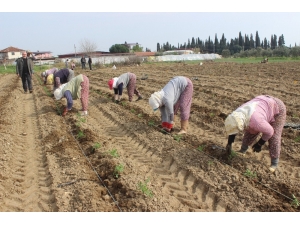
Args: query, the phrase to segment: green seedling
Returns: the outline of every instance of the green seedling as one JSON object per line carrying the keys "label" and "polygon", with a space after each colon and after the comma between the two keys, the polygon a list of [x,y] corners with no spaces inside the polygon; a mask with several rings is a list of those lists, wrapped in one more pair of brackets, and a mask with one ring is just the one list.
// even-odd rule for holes
{"label": "green seedling", "polygon": [[214,164],[214,162],[212,161],[208,161],[208,165],[210,166]]}
{"label": "green seedling", "polygon": [[143,115],[142,114],[138,114],[138,116],[140,119]]}
{"label": "green seedling", "polygon": [[247,169],[244,174],[245,176],[251,178],[255,178],[257,176],[255,172],[253,172],[248,169]]}
{"label": "green seedling", "polygon": [[97,142],[93,145],[93,149],[95,149],[95,150],[100,148],[101,146],[101,144]]}
{"label": "green seedling", "polygon": [[180,142],[181,138],[181,135],[174,135],[174,139],[178,142]]}
{"label": "green seedling", "polygon": [[79,139],[85,137],[85,133],[84,135],[83,131],[79,131],[77,135],[78,140]]}
{"label": "green seedling", "polygon": [[77,116],[77,118],[79,122],[84,122],[82,123],[86,122],[86,118],[82,117],[80,113],[78,111]]}
{"label": "green seedling", "polygon": [[117,158],[119,157],[117,150],[118,149],[113,149],[109,151],[109,153],[112,157]]}
{"label": "green seedling", "polygon": [[120,176],[120,172],[121,174],[124,170],[124,166],[122,164],[118,164],[118,166],[117,164],[114,170],[113,176],[116,178],[118,178]]}
{"label": "green seedling", "polygon": [[292,194],[293,198],[293,201],[291,202],[291,206],[295,208],[298,208],[300,205],[300,204],[297,198],[293,195]]}
{"label": "green seedling", "polygon": [[135,110],[133,109],[130,110],[132,111],[130,112],[135,113]]}
{"label": "green seedling", "polygon": [[210,115],[209,113],[210,117],[214,117],[214,113],[210,113]]}
{"label": "green seedling", "polygon": [[148,124],[150,126],[154,126],[154,122],[153,121],[149,121]]}
{"label": "green seedling", "polygon": [[138,183],[138,187],[143,193],[144,194],[149,197],[151,197],[149,198],[153,197],[153,195],[152,191],[148,188],[147,183],[150,181],[149,178],[144,182],[140,182]]}
{"label": "green seedling", "polygon": [[205,145],[201,145],[196,149],[199,151],[203,151],[205,147]]}
{"label": "green seedling", "polygon": [[294,140],[295,142],[299,142],[300,140],[300,136],[296,137]]}
{"label": "green seedling", "polygon": [[121,102],[122,105],[125,106],[128,104],[125,102]]}
{"label": "green seedling", "polygon": [[237,156],[237,153],[236,152],[231,150],[231,152],[229,156],[229,159],[232,159]]}

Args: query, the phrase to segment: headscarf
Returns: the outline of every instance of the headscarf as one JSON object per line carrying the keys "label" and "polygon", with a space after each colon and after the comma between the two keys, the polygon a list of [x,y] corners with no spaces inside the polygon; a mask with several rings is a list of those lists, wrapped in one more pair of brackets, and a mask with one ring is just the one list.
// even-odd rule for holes
{"label": "headscarf", "polygon": [[44,77],[46,77],[46,73],[47,74],[45,70],[44,73],[43,71],[41,75]]}
{"label": "headscarf", "polygon": [[63,91],[62,93],[63,89],[67,83],[61,85],[59,85],[61,86],[54,91],[54,95],[56,99],[56,100],[60,100],[63,96]]}
{"label": "headscarf", "polygon": [[108,85],[111,91],[113,89],[111,88],[116,88],[117,87],[116,84],[119,78],[117,77],[116,77],[112,78],[112,79],[108,81]]}
{"label": "headscarf", "polygon": [[234,111],[229,115],[228,116],[225,121],[225,129],[228,135],[236,134],[245,129],[249,125],[250,119],[254,111],[257,104],[258,103],[254,102],[250,104],[248,104],[246,103]]}
{"label": "headscarf", "polygon": [[151,97],[149,99],[149,104],[154,111],[156,111],[157,108],[162,105],[162,99],[164,95],[164,93],[162,89],[161,91],[155,92],[152,94],[151,93]]}

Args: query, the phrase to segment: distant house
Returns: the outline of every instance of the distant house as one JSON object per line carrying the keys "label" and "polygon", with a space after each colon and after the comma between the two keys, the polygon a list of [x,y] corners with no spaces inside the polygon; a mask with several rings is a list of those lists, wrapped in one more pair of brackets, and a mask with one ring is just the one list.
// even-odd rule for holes
{"label": "distant house", "polygon": [[133,47],[137,45],[140,47],[140,44],[136,43],[126,43],[125,41],[125,44],[121,44],[125,46],[130,50],[132,50]]}
{"label": "distant house", "polygon": [[36,59],[46,59],[53,58],[52,53],[53,52],[47,51],[35,51],[37,52],[32,52],[34,55]]}
{"label": "distant house", "polygon": [[25,51],[25,50],[10,46],[11,47],[6,48],[2,50],[0,50],[0,59],[8,59],[6,60],[16,59],[22,57],[22,52]]}

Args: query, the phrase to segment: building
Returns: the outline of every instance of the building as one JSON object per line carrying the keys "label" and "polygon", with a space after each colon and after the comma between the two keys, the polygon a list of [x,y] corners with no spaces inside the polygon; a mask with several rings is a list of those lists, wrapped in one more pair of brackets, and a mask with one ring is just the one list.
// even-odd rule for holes
{"label": "building", "polygon": [[21,49],[11,46],[2,50],[0,50],[0,59],[4,59],[9,60],[16,59],[22,57],[22,52],[26,50]]}
{"label": "building", "polygon": [[32,52],[34,55],[36,59],[46,59],[53,58],[52,53],[51,51],[35,51],[37,52]]}

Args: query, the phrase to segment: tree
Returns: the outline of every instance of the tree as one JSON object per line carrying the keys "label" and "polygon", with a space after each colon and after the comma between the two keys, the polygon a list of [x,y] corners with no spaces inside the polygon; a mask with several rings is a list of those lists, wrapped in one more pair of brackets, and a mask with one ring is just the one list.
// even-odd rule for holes
{"label": "tree", "polygon": [[87,39],[82,39],[80,42],[80,47],[79,47],[81,52],[86,54],[88,55],[92,55],[92,53],[96,51],[97,47],[96,43],[93,42]]}
{"label": "tree", "polygon": [[157,43],[157,52],[160,52],[161,48],[160,49],[160,45],[161,44]]}
{"label": "tree", "polygon": [[143,47],[140,47],[138,44],[136,45],[132,48],[133,52],[143,52]]}
{"label": "tree", "polygon": [[241,34],[241,32],[239,32],[239,44],[242,48],[244,45],[244,43],[243,38]]}
{"label": "tree", "polygon": [[129,51],[128,47],[127,47],[124,45],[118,44],[114,44],[116,45],[112,45],[109,49],[110,53],[128,53]]}
{"label": "tree", "polygon": [[261,47],[260,43],[260,39],[258,33],[258,31],[256,31],[255,42],[255,46],[256,44],[255,48],[260,47]]}

